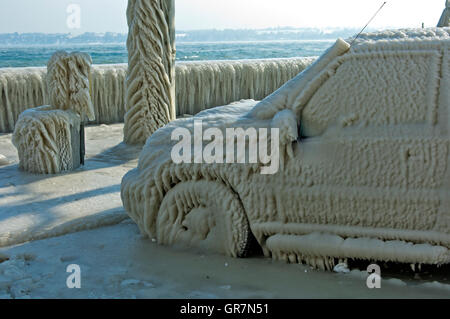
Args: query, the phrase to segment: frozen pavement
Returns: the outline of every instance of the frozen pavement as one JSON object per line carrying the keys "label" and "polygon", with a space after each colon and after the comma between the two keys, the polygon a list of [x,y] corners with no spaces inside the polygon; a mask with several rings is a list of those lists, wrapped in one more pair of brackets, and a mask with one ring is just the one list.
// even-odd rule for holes
{"label": "frozen pavement", "polygon": [[[450,297],[450,286],[429,281],[425,282],[411,279],[405,280],[382,278],[381,289],[368,289],[366,285],[367,273],[353,269],[350,273],[338,273],[317,271],[303,265],[285,263],[261,257],[242,259],[236,259],[219,255],[206,255],[201,252],[174,247],[164,247],[140,236],[137,226],[128,219],[119,224],[32,242],[11,247],[0,248],[0,254],[9,259],[0,263],[0,298],[441,298]],[[69,289],[66,284],[67,278],[72,274],[66,272],[67,266],[75,264],[80,267],[80,288]]]}
{"label": "frozen pavement", "polygon": [[122,124],[86,127],[86,165],[72,172],[59,175],[36,175],[23,172],[18,170],[18,159],[16,150],[11,142],[11,134],[0,134],[0,152],[13,164],[6,166],[0,166],[0,247],[63,234],[117,223],[127,218],[122,206],[120,195],[120,185],[123,175],[131,168],[137,166],[137,159],[140,151],[139,147],[127,146],[122,143]]}

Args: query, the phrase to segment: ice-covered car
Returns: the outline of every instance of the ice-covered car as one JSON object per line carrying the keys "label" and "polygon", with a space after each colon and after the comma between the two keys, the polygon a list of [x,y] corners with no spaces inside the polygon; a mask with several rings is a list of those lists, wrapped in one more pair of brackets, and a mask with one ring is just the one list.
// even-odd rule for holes
{"label": "ice-covered car", "polygon": [[[363,34],[352,44],[340,39],[311,66],[261,102],[246,101],[204,111],[192,118],[177,120],[158,130],[148,139],[140,157],[138,167],[127,173],[122,182],[122,199],[126,210],[142,231],[162,244],[184,244],[212,249],[234,256],[245,256],[252,244],[260,246],[265,255],[291,262],[307,263],[316,267],[330,269],[340,259],[380,260],[418,264],[444,264],[450,262],[450,172],[448,168],[450,155],[450,28],[397,30]],[[199,163],[173,163],[171,152],[178,141],[171,138],[175,128],[185,128],[194,134],[194,122],[202,119],[203,129],[216,128],[225,133],[226,128],[278,128],[281,148],[280,170],[274,174],[261,174],[262,161],[255,164]],[[247,150],[252,140],[247,138]]]}

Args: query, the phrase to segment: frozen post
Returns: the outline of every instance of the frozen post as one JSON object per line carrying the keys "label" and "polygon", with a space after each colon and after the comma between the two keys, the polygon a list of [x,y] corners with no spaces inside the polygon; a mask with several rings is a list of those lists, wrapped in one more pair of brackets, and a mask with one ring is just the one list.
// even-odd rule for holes
{"label": "frozen post", "polygon": [[127,44],[129,58],[128,65],[128,73],[126,81],[126,108],[124,132],[124,142],[131,144],[143,144],[152,133],[172,120],[176,118],[175,103],[175,32],[174,15],[175,9],[174,0],[129,0],[127,14],[129,29]]}
{"label": "frozen post", "polygon": [[440,27],[447,27],[449,26],[450,14],[450,0],[446,0],[446,6],[439,21],[437,26]]}
{"label": "frozen post", "polygon": [[54,174],[75,169],[83,163],[84,150],[83,123],[88,120],[95,120],[94,110],[90,95],[90,70],[92,62],[89,55],[82,53],[74,53],[70,54],[62,51],[55,53],[50,60],[47,69],[47,83],[51,105],[28,109],[20,115],[15,127],[13,138],[13,143],[17,147],[20,161],[19,168],[32,173],[47,174]]}

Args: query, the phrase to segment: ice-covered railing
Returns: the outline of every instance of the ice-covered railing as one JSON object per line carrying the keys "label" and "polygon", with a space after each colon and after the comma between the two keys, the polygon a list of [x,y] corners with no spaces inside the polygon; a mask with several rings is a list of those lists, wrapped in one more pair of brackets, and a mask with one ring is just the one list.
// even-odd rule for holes
{"label": "ice-covered railing", "polygon": [[[313,62],[316,58],[291,58],[287,59],[277,59],[221,61],[183,62],[176,64],[176,87],[177,115],[194,114],[205,109],[225,104],[242,99],[261,99],[268,95],[302,71]],[[20,113],[29,108],[49,104],[46,80],[46,68],[5,68],[0,70],[0,132],[4,133],[13,131],[15,123]],[[97,65],[92,67],[92,98],[96,119],[93,123],[102,124],[117,123],[123,121],[125,110],[124,106],[125,80],[127,68],[126,63],[116,65]]]}
{"label": "ice-covered railing", "polygon": [[260,100],[280,87],[286,82],[294,77],[312,63],[316,58],[292,58],[286,59],[241,60],[235,61],[210,61],[178,63],[176,67],[176,90],[177,110],[178,114],[195,114],[212,106],[224,105],[242,99],[250,99]]}

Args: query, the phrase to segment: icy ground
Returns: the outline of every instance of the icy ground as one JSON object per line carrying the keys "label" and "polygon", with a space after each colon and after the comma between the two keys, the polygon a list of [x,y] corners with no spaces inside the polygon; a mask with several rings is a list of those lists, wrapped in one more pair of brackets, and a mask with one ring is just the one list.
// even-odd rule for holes
{"label": "icy ground", "polygon": [[[382,270],[382,289],[368,289],[366,285],[367,272],[355,269],[348,273],[337,273],[316,271],[302,265],[290,265],[260,257],[236,259],[218,255],[206,255],[202,252],[171,247],[164,247],[140,236],[137,226],[127,217],[122,207],[119,193],[121,177],[130,169],[136,166],[139,148],[126,146],[120,143],[122,139],[122,124],[87,127],[86,132],[87,161],[85,166],[72,173],[56,176],[40,176],[19,172],[17,168],[18,159],[9,134],[0,135],[0,154],[5,156],[10,165],[0,166],[0,298],[305,298],[366,298],[450,298],[450,267],[444,267],[434,273],[427,270],[415,274],[410,270],[388,271]],[[66,285],[67,274],[66,267],[71,264],[78,264],[81,270],[81,289],[69,289]]]}

